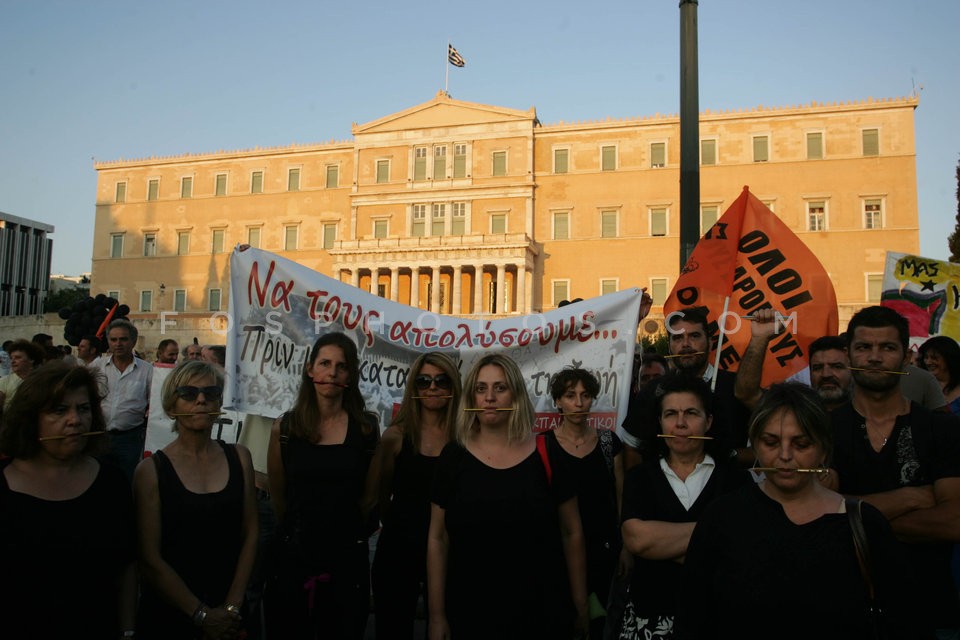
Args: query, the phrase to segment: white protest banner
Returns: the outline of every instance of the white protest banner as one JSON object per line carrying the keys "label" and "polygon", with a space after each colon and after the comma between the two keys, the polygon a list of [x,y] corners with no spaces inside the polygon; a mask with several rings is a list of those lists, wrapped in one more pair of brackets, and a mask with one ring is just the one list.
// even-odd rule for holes
{"label": "white protest banner", "polygon": [[360,359],[360,387],[369,410],[377,412],[385,429],[402,398],[407,372],[414,359],[423,351],[440,350],[455,358],[463,376],[480,356],[493,351],[505,353],[518,363],[527,381],[527,387],[538,416],[536,429],[550,428],[559,418],[548,391],[551,376],[565,367],[578,366],[591,370],[600,381],[601,391],[593,407],[592,422],[596,427],[615,429],[626,413],[641,296],[640,289],[630,289],[579,302],[545,313],[497,319],[470,319],[441,315],[384,299],[258,248],[235,249],[231,257],[231,293],[226,332],[228,385],[225,405],[240,411],[274,418],[293,406],[308,354],[317,337],[332,331],[343,331],[357,342]]}
{"label": "white protest banner", "polygon": [[904,253],[887,252],[884,277],[882,284],[881,305],[892,308],[909,321],[911,344],[922,344],[929,336],[944,335],[960,340],[960,264],[947,262]]}

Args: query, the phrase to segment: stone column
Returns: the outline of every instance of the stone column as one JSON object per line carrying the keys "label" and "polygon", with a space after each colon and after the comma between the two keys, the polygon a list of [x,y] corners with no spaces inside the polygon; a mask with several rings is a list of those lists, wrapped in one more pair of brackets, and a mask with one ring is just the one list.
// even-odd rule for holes
{"label": "stone column", "polygon": [[459,315],[461,312],[462,281],[462,267],[456,264],[453,268],[452,291],[452,315]]}
{"label": "stone column", "polygon": [[483,293],[482,289],[483,281],[483,265],[481,264],[475,265],[474,292],[474,308],[473,312],[475,315],[479,315],[483,313]]}
{"label": "stone column", "polygon": [[505,269],[506,265],[503,263],[497,264],[496,287],[496,303],[497,313],[500,314],[508,313],[509,311],[508,305],[505,294]]}
{"label": "stone column", "polygon": [[371,278],[369,288],[369,292],[373,295],[377,295],[378,290],[377,285],[378,285],[379,269],[373,268],[371,271]]}
{"label": "stone column", "polygon": [[390,270],[390,300],[396,302],[398,301],[399,291],[399,275],[397,267],[391,267]]}
{"label": "stone column", "polygon": [[517,306],[516,311],[521,315],[527,314],[528,307],[526,299],[526,268],[524,263],[517,264],[516,291]]}
{"label": "stone column", "polygon": [[410,303],[410,306],[415,308],[419,306],[419,295],[420,289],[419,276],[420,268],[416,266],[411,267]]}
{"label": "stone column", "polygon": [[431,290],[430,311],[434,313],[440,313],[440,267],[438,265],[432,267],[431,286]]}
{"label": "stone column", "polygon": [[355,287],[359,288],[359,272],[358,268],[354,267],[351,271],[350,280],[350,284]]}

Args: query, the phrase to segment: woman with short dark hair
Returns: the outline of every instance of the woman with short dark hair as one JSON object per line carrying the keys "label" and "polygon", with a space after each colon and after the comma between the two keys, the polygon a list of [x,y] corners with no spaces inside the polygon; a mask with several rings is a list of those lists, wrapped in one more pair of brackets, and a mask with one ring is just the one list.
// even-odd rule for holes
{"label": "woman with short dark hair", "polygon": [[88,369],[54,361],[37,369],[22,382],[0,426],[0,453],[9,457],[0,462],[0,561],[5,579],[0,580],[3,637],[16,638],[116,638],[133,629],[136,606],[135,527],[131,490],[123,474],[109,465],[101,465],[94,456],[106,447],[105,423],[94,376]]}

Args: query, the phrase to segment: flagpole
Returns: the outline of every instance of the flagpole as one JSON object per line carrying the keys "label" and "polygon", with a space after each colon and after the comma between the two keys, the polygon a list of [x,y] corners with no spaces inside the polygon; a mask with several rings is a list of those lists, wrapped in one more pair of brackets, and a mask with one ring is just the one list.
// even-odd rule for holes
{"label": "flagpole", "polygon": [[722,346],[724,338],[726,319],[730,298],[730,296],[726,296],[723,307],[723,311],[719,319],[719,334],[718,343],[716,349],[716,353],[713,376],[711,382],[711,391],[715,391],[716,387],[721,356]]}
{"label": "flagpole", "polygon": [[449,59],[449,51],[451,44],[451,40],[448,39],[448,47],[445,53],[445,84],[444,93],[448,95],[449,73],[449,66],[450,68]]}

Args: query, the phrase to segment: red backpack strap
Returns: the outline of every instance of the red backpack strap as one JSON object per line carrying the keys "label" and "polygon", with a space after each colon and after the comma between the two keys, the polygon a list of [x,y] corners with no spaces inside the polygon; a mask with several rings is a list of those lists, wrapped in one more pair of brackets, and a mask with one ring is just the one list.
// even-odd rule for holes
{"label": "red backpack strap", "polygon": [[543,434],[536,436],[536,447],[541,459],[547,475],[548,485],[552,486],[552,470],[546,446],[546,438]]}

